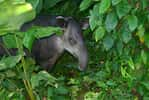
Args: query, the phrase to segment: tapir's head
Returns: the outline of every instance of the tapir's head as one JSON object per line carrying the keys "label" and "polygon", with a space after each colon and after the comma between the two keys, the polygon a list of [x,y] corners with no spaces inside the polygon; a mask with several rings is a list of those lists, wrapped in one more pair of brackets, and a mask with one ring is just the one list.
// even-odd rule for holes
{"label": "tapir's head", "polygon": [[82,31],[81,33],[82,28],[80,24],[76,22],[73,18],[68,18],[66,19],[67,25],[66,23],[63,37],[63,41],[64,49],[68,51],[70,53],[75,57],[78,59],[79,63],[79,68],[81,71],[85,70],[86,66],[87,68],[88,58],[88,54],[87,49],[84,42],[82,35]]}

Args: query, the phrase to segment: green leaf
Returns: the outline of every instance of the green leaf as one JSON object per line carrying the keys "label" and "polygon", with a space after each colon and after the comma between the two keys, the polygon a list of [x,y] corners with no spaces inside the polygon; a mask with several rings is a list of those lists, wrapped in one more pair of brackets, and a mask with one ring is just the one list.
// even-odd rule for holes
{"label": "green leaf", "polygon": [[61,86],[57,88],[56,87],[55,92],[58,94],[64,95],[68,94],[69,90],[68,92],[68,89],[62,86]]}
{"label": "green leaf", "polygon": [[[42,8],[43,2],[42,0],[27,0],[27,2],[31,3],[34,9],[36,9],[36,12],[39,13],[40,12]],[[52,0],[50,0],[50,1],[51,1]]]}
{"label": "green leaf", "polygon": [[12,35],[8,34],[9,35],[6,35],[2,37],[3,39],[4,44],[6,47],[7,48],[17,48],[17,45],[15,39],[16,41],[15,36],[16,35]]}
{"label": "green leaf", "polygon": [[144,36],[145,44],[149,49],[149,33],[146,33]]}
{"label": "green leaf", "polygon": [[149,82],[141,82],[142,86],[143,84],[148,91],[149,89]]}
{"label": "green leaf", "polygon": [[105,33],[105,29],[102,27],[98,27],[95,31],[95,38],[96,42],[101,39],[102,39]]}
{"label": "green leaf", "polygon": [[3,57],[0,61],[0,71],[3,70],[10,68],[11,68],[15,67],[17,63],[21,60],[22,56],[23,55],[19,55],[15,56],[11,56],[4,58]]}
{"label": "green leaf", "polygon": [[108,32],[109,32],[115,29],[116,26],[118,22],[117,16],[116,16],[115,12],[112,12],[108,14],[105,21],[106,29]]}
{"label": "green leaf", "polygon": [[127,59],[128,64],[133,71],[135,68],[132,58],[130,57],[128,61]]}
{"label": "green leaf", "polygon": [[43,7],[46,9],[48,9],[55,6],[55,5],[61,1],[63,0],[44,0]]}
{"label": "green leaf", "polygon": [[127,24],[127,23],[124,22],[120,30],[122,37],[123,42],[126,43],[127,43],[131,40],[132,36]]}
{"label": "green leaf", "polygon": [[48,72],[44,71],[40,71],[38,74],[32,75],[31,80],[31,84],[33,88],[35,88],[39,86],[39,82],[42,81],[48,82],[46,83],[52,86],[55,86],[56,82],[56,78],[49,74]]}
{"label": "green leaf", "polygon": [[128,3],[127,0],[125,0],[121,2],[116,6],[116,11],[119,18],[122,18],[124,16],[130,11],[131,7]]}
{"label": "green leaf", "polygon": [[105,89],[107,88],[107,86],[104,82],[100,81],[97,81],[97,86]]}
{"label": "green leaf", "polygon": [[25,32],[25,37],[23,39],[23,45],[28,49],[31,51],[33,43],[35,39],[35,38],[34,34],[36,33],[30,32]]}
{"label": "green leaf", "polygon": [[[19,30],[22,25],[23,24],[28,21],[32,20],[35,16],[35,12],[32,7],[29,3],[16,3],[12,0],[7,0],[1,3],[0,4],[0,35],[3,35],[8,33],[6,32]],[[5,10],[5,15],[4,13]]]}
{"label": "green leaf", "polygon": [[128,17],[128,22],[129,28],[132,32],[133,31],[137,28],[138,24],[138,20],[136,16],[135,15],[131,15],[129,16]]}
{"label": "green leaf", "polygon": [[91,7],[92,1],[93,0],[83,0],[80,5],[80,11],[86,10],[90,5]]}
{"label": "green leaf", "polygon": [[122,1],[123,0],[112,0],[112,5],[116,5]]}
{"label": "green leaf", "polygon": [[41,38],[49,36],[53,34],[61,35],[63,32],[61,28],[57,27],[51,27],[53,26],[45,27],[41,27],[36,26],[32,27],[33,28],[29,31],[32,31],[34,34],[36,38]]}
{"label": "green leaf", "polygon": [[147,54],[143,49],[141,52],[141,58],[144,64],[147,64]]}
{"label": "green leaf", "polygon": [[99,11],[100,14],[104,14],[109,8],[111,4],[111,0],[102,0],[100,4]]}
{"label": "green leaf", "polygon": [[99,3],[97,4],[92,8],[94,9],[90,11],[90,16],[91,14],[89,21],[90,26],[91,30],[93,30],[97,27],[102,25],[103,17],[103,15],[99,14],[98,13],[99,7]]}
{"label": "green leaf", "polygon": [[117,43],[117,45],[116,45],[118,53],[121,55],[123,50],[123,44],[121,40],[120,39]]}
{"label": "green leaf", "polygon": [[112,37],[110,36],[106,36],[103,41],[104,48],[107,50],[105,51],[107,51],[112,48],[112,47],[114,43],[114,41]]}

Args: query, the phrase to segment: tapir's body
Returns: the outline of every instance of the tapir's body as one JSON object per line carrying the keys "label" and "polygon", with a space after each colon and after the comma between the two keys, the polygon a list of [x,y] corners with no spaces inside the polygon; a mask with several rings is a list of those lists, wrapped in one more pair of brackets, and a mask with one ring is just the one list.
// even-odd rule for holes
{"label": "tapir's body", "polygon": [[[62,36],[58,36],[55,34],[54,34],[50,36],[45,38],[41,38],[41,39],[35,41],[32,48],[32,54],[38,64],[39,64],[46,69],[51,69],[52,67],[55,63],[58,58],[65,50],[69,52],[77,58],[78,58],[80,66],[80,70],[84,70],[87,65],[87,61],[88,57],[86,48],[82,37],[80,25],[73,19],[71,18],[69,19],[67,19],[67,27],[66,27],[63,35]],[[42,27],[51,26],[59,26],[57,20],[55,16],[47,16],[43,15],[45,16],[40,16],[36,17],[33,21],[26,23],[21,27],[20,31],[26,31],[31,27],[34,25],[37,26],[44,26]],[[6,51],[0,44],[0,56],[7,52]],[[12,49],[8,51],[13,51]]]}

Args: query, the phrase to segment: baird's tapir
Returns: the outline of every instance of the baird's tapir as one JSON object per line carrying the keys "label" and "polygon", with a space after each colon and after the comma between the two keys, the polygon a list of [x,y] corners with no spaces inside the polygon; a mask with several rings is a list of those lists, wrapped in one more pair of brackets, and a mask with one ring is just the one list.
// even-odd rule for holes
{"label": "baird's tapir", "polygon": [[[20,31],[24,32],[25,31],[26,31],[33,26],[41,26],[45,27],[50,26],[59,26],[64,28],[64,32],[63,35],[59,36],[58,36],[55,34],[52,35],[47,37],[35,40],[35,41],[32,48],[31,55],[35,58],[36,62],[46,70],[47,70],[51,69],[56,62],[58,58],[62,55],[64,51],[68,51],[71,54],[78,59],[79,63],[79,70],[83,71],[86,67],[88,62],[88,54],[87,49],[84,42],[81,30],[83,30],[80,28],[84,27],[85,24],[81,26],[81,24],[80,24],[71,17],[54,16],[44,15],[40,15],[30,22],[25,23],[21,28]],[[1,49],[0,52],[5,52],[5,50],[0,46]],[[12,51],[14,50],[9,50]]]}

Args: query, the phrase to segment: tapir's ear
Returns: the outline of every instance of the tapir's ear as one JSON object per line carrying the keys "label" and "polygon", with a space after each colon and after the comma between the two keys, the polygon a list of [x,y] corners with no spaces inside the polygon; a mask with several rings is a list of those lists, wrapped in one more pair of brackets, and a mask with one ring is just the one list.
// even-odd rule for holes
{"label": "tapir's ear", "polygon": [[60,27],[65,28],[66,28],[68,24],[68,20],[71,19],[72,19],[72,17],[68,17],[58,16],[55,18],[57,19],[57,23]]}
{"label": "tapir's ear", "polygon": [[84,30],[88,28],[89,28],[89,17],[87,17],[83,18],[80,22],[81,28]]}

